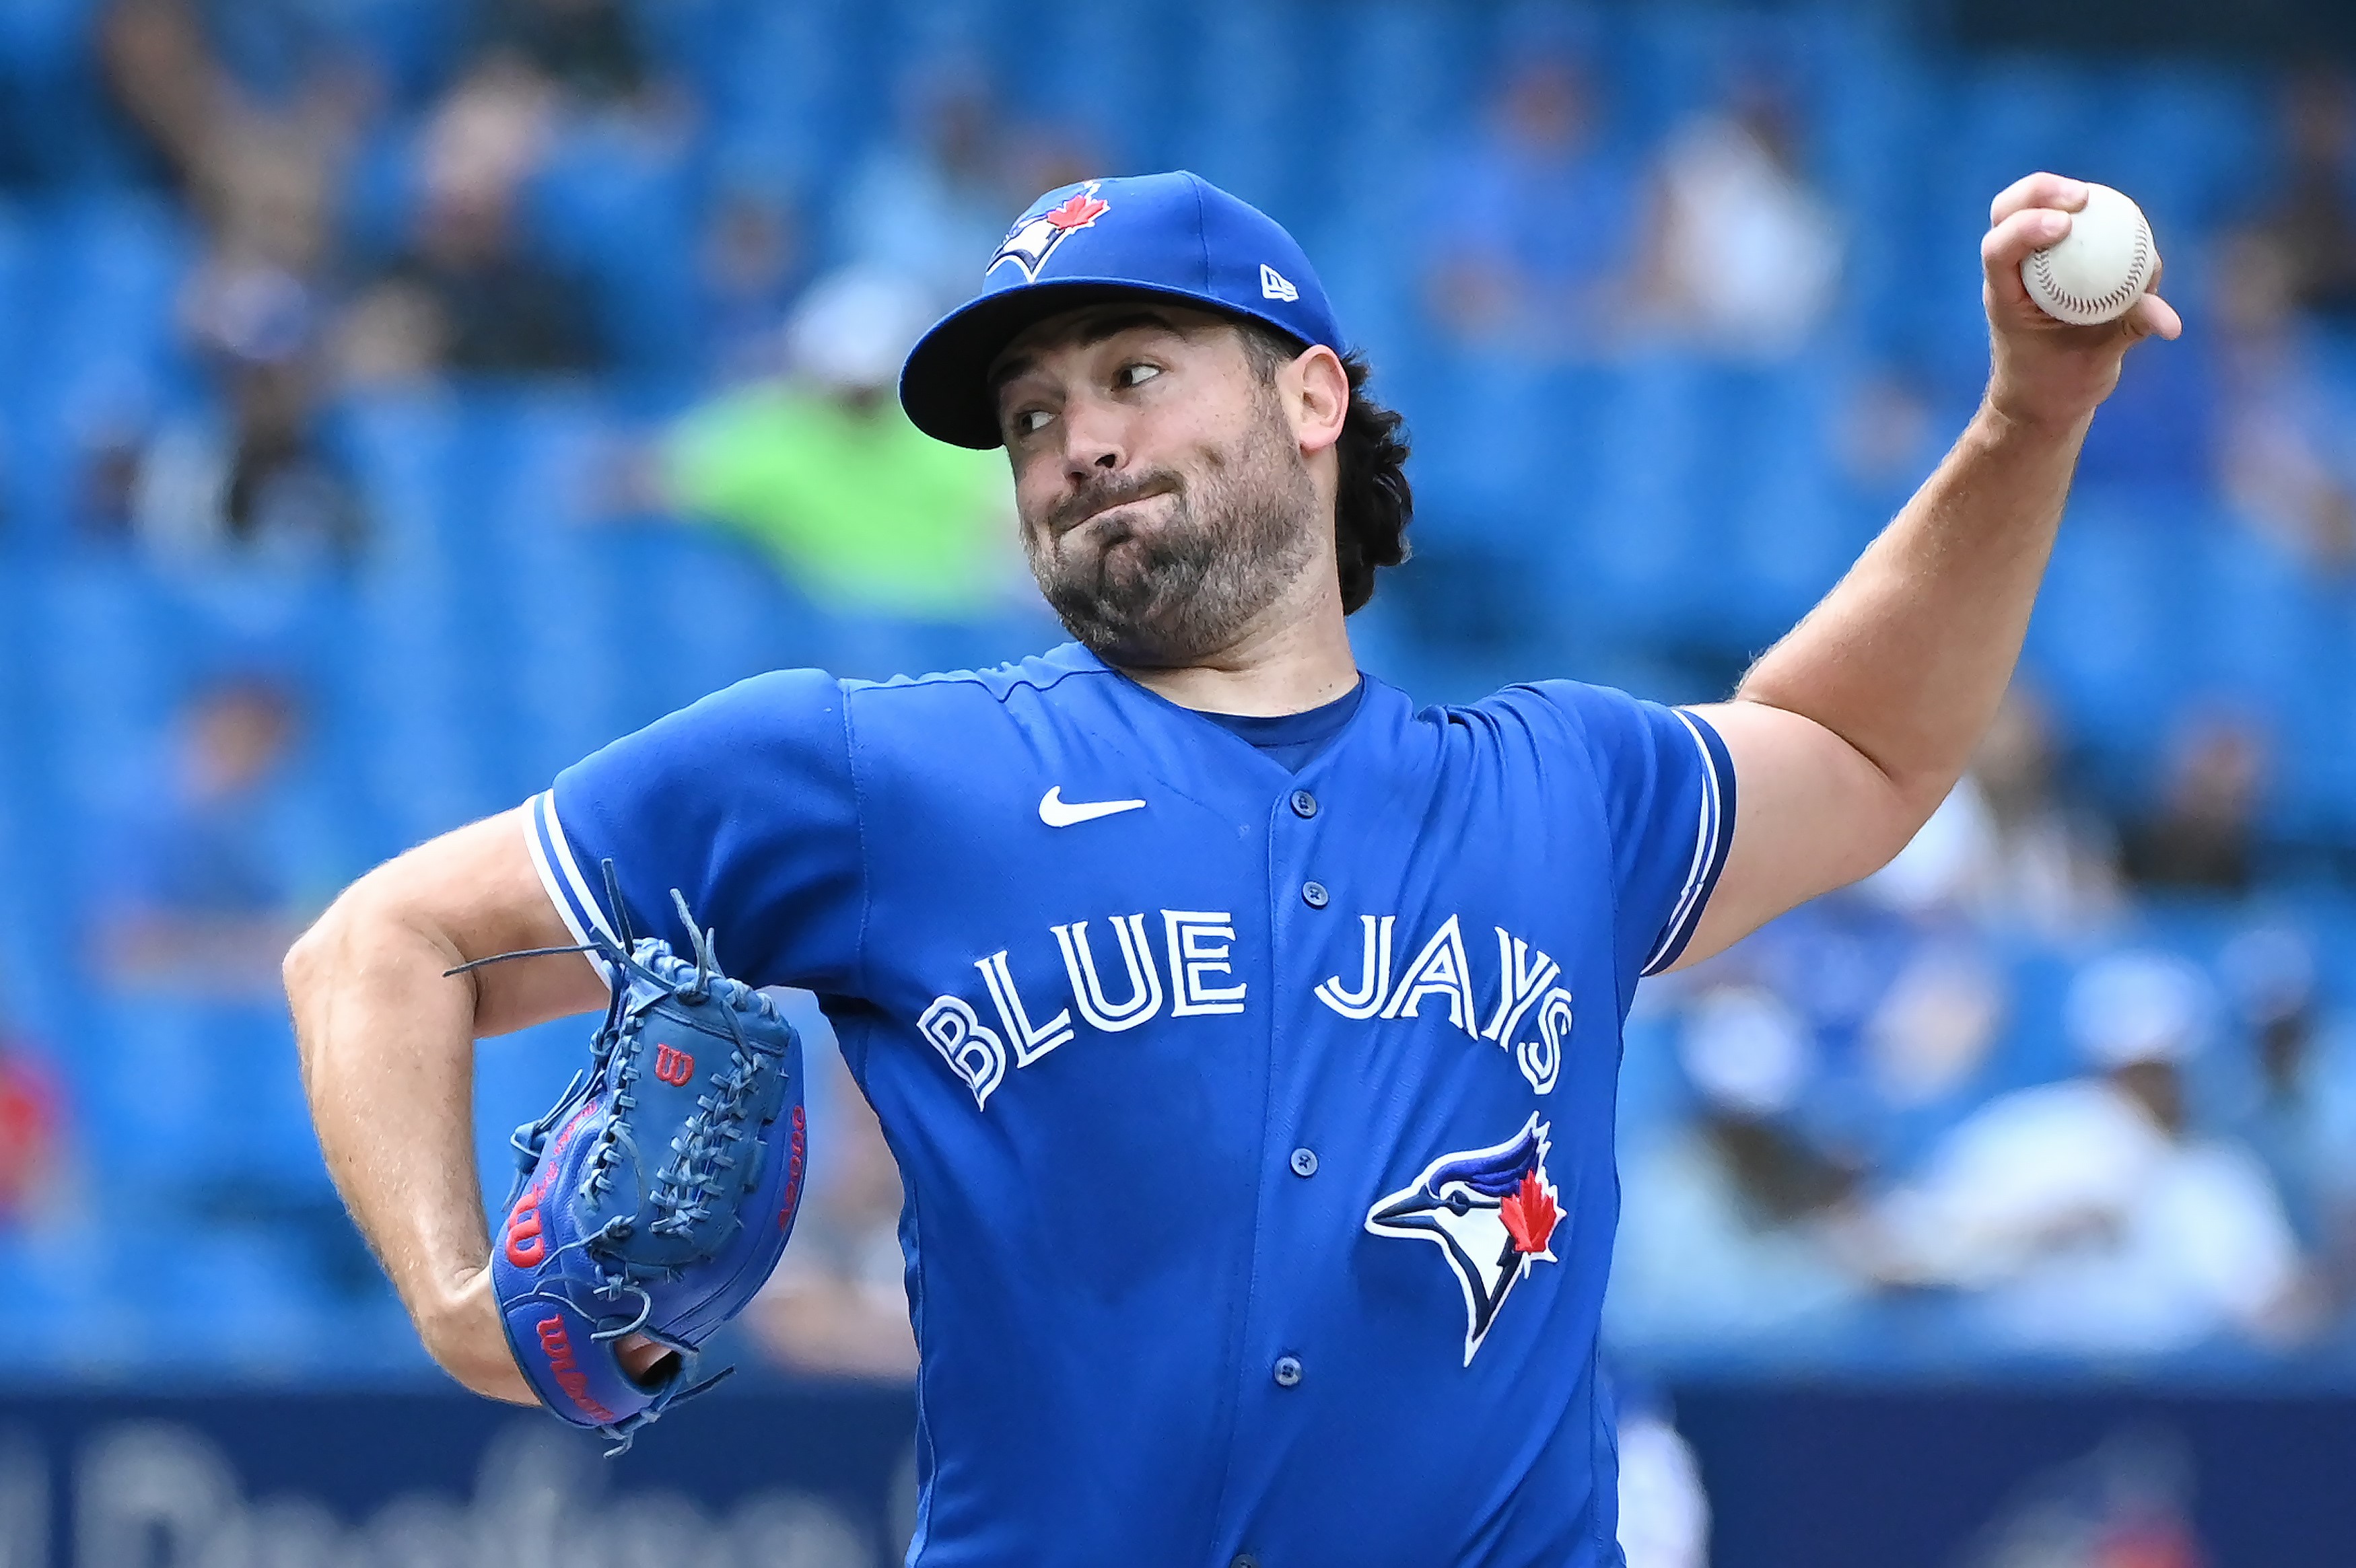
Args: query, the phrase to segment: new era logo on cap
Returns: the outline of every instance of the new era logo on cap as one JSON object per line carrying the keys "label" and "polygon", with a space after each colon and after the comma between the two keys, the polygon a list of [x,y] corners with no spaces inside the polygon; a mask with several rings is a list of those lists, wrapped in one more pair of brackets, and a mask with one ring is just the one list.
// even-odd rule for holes
{"label": "new era logo on cap", "polygon": [[1297,301],[1300,297],[1298,288],[1265,261],[1259,264],[1260,291],[1263,297],[1270,300],[1289,303]]}

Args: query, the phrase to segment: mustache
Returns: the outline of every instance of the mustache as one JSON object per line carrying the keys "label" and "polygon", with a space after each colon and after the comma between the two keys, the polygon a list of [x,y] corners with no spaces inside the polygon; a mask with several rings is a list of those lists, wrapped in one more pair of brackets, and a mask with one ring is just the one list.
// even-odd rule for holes
{"label": "mustache", "polygon": [[1058,539],[1099,512],[1160,494],[1176,494],[1182,487],[1178,475],[1165,469],[1093,480],[1049,507],[1044,518],[1050,538]]}

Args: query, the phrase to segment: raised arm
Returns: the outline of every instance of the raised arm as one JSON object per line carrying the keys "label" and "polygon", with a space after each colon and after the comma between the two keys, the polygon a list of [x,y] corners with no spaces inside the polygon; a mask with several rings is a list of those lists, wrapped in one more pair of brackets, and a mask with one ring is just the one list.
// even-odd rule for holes
{"label": "raised arm", "polygon": [[2009,682],[2060,521],[2076,459],[2096,407],[2115,386],[2126,350],[2146,336],[2176,337],[2181,325],[2174,310],[2148,294],[2118,321],[2094,327],[2064,326],[2029,301],[2018,272],[2026,256],[2061,238],[2086,197],[2082,183],[2041,173],[2018,182],[1996,199],[1982,249],[1993,368],[1981,407],[1946,459],[1833,592],[1751,669],[1730,701],[1702,709],[1726,741],[1739,784],[1736,833],[1726,870],[1683,962],[1715,953],[1786,909],[1876,870],[1903,848],[1956,783]]}
{"label": "raised arm", "polygon": [[481,1393],[524,1403],[534,1402],[510,1355],[488,1287],[489,1244],[473,1147],[473,1041],[605,1005],[605,991],[593,966],[575,955],[526,958],[445,979],[451,965],[498,953],[569,944],[573,939],[534,871],[520,808],[455,831],[379,868],[348,889],[287,955],[284,969],[306,1091],[326,1162],[356,1221],[382,1262],[431,1354],[461,1382]]}

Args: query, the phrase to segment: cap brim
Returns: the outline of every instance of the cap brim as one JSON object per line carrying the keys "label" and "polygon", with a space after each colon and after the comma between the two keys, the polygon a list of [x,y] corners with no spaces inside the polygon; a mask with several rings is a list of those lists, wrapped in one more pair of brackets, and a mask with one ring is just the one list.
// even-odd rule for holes
{"label": "cap brim", "polygon": [[[1128,298],[1168,299],[1218,315],[1262,319],[1223,301],[1183,289],[1160,287],[1111,278],[1068,278],[1009,289],[980,297],[942,318],[913,347],[904,366],[898,390],[903,408],[916,428],[942,442],[980,451],[1003,444],[987,372],[1008,344],[1038,321],[1087,305]],[[1291,336],[1290,329],[1270,319],[1268,323]]]}

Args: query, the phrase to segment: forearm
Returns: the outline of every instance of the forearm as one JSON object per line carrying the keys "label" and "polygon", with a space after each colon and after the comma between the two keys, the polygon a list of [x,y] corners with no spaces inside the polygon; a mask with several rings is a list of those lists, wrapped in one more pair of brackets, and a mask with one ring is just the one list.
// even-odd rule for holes
{"label": "forearm", "polygon": [[1898,799],[1897,816],[1919,826],[1955,784],[2008,684],[2053,542],[2089,416],[2058,427],[2026,424],[1984,404],[1945,460],[1836,589],[1745,677],[1735,698],[1804,716],[1837,736],[1881,772]]}
{"label": "forearm", "polygon": [[[472,1142],[472,1075],[476,987],[442,973],[463,957],[449,939],[410,923],[382,884],[366,880],[348,892],[290,953],[285,970],[305,1086],[325,1161],[355,1221],[374,1249],[430,1349],[445,1360],[444,1330],[474,1310],[477,1282],[487,1262],[489,1247]],[[493,1366],[451,1369],[483,1392],[529,1398],[512,1369]]]}

